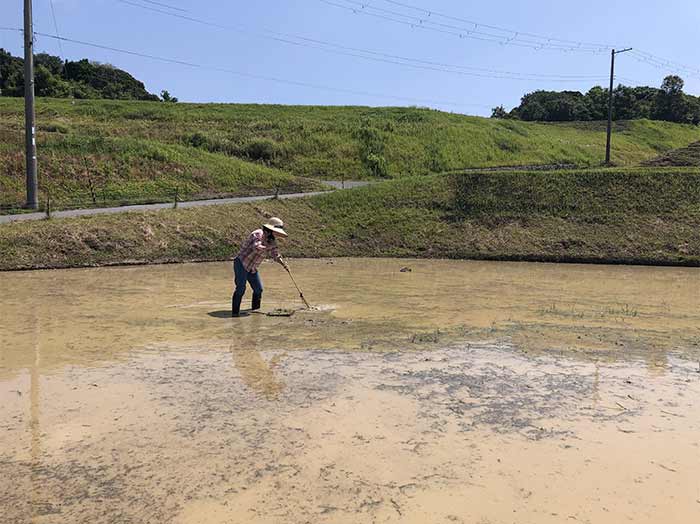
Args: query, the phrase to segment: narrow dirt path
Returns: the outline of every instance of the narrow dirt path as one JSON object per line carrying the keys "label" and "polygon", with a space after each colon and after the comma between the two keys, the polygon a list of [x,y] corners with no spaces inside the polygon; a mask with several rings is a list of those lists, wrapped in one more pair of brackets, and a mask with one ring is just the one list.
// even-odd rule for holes
{"label": "narrow dirt path", "polygon": [[[166,203],[146,204],[100,208],[68,210],[51,212],[52,218],[61,218],[143,211],[173,208],[173,202]],[[273,198],[273,195],[264,195],[260,196],[240,197],[178,202],[178,208],[185,208],[261,201]],[[0,215],[0,224],[22,221],[42,220],[46,218],[46,214],[42,212],[10,215]],[[336,189],[349,189],[370,184],[366,181],[323,181]],[[330,191],[318,191],[301,193],[279,194],[278,199],[292,199],[308,197],[324,194]]]}

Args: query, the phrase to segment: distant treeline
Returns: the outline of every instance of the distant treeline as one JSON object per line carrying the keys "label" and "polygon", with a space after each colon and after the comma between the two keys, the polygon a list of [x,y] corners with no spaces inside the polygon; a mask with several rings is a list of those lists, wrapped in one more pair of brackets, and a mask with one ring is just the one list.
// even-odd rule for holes
{"label": "distant treeline", "polygon": [[[660,88],[646,87],[631,87],[620,85],[613,90],[613,119],[618,120],[648,119],[700,125],[700,98],[683,93],[684,81],[678,76],[672,75],[665,78]],[[508,112],[501,106],[493,108],[492,118],[508,118],[529,121],[547,121],[552,122],[605,120],[608,116],[608,89],[596,86],[585,94],[575,91],[566,91],[560,92],[540,90],[524,95],[519,106]]]}
{"label": "distant treeline", "polygon": [[[127,72],[110,65],[92,62],[85,59],[77,61],[64,61],[59,57],[43,53],[35,55],[35,92],[37,96],[60,98],[139,100],[160,101],[159,96],[148,92],[143,84]],[[0,96],[17,97],[24,97],[24,60],[11,54],[0,47]],[[167,92],[163,92],[164,101],[176,101]]]}

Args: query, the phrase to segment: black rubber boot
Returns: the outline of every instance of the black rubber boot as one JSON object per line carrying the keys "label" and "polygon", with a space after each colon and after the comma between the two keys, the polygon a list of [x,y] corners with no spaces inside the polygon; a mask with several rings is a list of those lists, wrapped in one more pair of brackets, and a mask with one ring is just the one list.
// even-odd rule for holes
{"label": "black rubber boot", "polygon": [[257,295],[254,294],[252,300],[252,305],[251,309],[254,311],[259,310],[261,307],[261,300],[262,296],[261,294]]}
{"label": "black rubber boot", "polygon": [[232,317],[239,317],[240,315],[240,309],[242,298],[243,297],[238,297],[235,295],[233,295],[232,302]]}

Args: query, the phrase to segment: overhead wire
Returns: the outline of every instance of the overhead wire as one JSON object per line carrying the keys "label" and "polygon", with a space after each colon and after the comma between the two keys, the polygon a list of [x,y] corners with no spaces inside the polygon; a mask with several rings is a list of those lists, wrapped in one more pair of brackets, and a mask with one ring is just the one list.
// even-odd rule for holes
{"label": "overhead wire", "polygon": [[61,37],[39,32],[35,32],[40,36],[53,39],[58,39],[62,41],[138,57],[200,69],[230,74],[237,76],[314,89],[378,98],[398,100],[418,104],[431,104],[443,106],[462,107],[491,107],[484,104],[466,103],[461,102],[427,99],[377,93],[366,91],[335,87],[312,83],[256,74],[214,66],[209,66],[193,62],[154,55],[114,47],[65,37]]}
{"label": "overhead wire", "polygon": [[565,44],[577,45],[582,44],[593,47],[611,49],[616,46],[605,44],[578,41],[558,38],[550,36],[540,35],[533,33],[510,29],[471,20],[439,12],[432,9],[425,8],[409,4],[395,0],[380,0],[380,1],[427,14],[427,16],[435,16],[454,21],[475,25],[508,34],[525,36],[550,42],[559,42]]}
{"label": "overhead wire", "polygon": [[417,29],[446,34],[463,39],[471,39],[511,46],[527,48],[538,50],[551,50],[563,52],[581,52],[597,54],[613,48],[607,45],[593,45],[583,42],[578,42],[569,44],[559,43],[552,38],[544,40],[534,40],[522,38],[523,33],[508,31],[508,34],[497,34],[480,30],[478,22],[471,22],[471,28],[432,21],[429,17],[420,17],[374,6],[373,4],[351,0],[318,0],[322,3],[351,12],[390,21]]}
{"label": "overhead wire", "polygon": [[469,31],[469,34],[482,36],[504,45],[516,42],[520,44],[532,44],[536,46],[546,46],[550,48],[568,50],[588,50],[589,46],[582,43],[578,43],[574,46],[555,43],[550,39],[546,42],[540,42],[522,39],[520,32],[513,32],[509,35],[497,34],[480,30],[480,25],[475,22],[471,22],[473,29],[437,22],[430,20],[430,12],[428,12],[428,17],[422,18],[391,10],[380,8],[366,2],[361,2],[354,0],[340,0],[346,3],[359,6],[363,9],[369,9],[395,16],[403,17],[422,25],[431,25],[457,31]]}
{"label": "overhead wire", "polygon": [[179,7],[164,3],[159,2],[152,0],[138,0],[138,1],[153,5],[154,5],[182,12],[190,12],[186,9],[180,8]]}
{"label": "overhead wire", "polygon": [[[642,85],[645,83],[638,80],[632,79],[628,77],[624,76],[615,75],[615,79],[628,83],[629,84]],[[7,27],[0,27],[0,31],[5,31],[23,33],[22,29]],[[129,54],[136,54],[136,56],[142,56],[146,58],[156,58],[161,59],[160,57],[153,57],[150,55],[145,55],[141,53],[135,53],[129,52]],[[94,47],[98,47],[104,49],[115,50],[106,46],[101,46],[97,44],[89,44]],[[174,60],[169,59],[162,59],[171,62]],[[187,63],[183,64],[190,66],[193,64]],[[489,107],[484,105],[480,105],[480,107]],[[180,63],[180,61],[173,61],[176,63]],[[39,34],[43,36],[42,32],[37,34]],[[63,39],[64,41],[68,41],[68,39]],[[87,42],[83,44],[88,45]]]}
{"label": "overhead wire", "polygon": [[310,48],[341,55],[355,57],[367,60],[448,73],[484,78],[519,80],[549,80],[555,82],[579,82],[585,80],[602,81],[606,77],[599,75],[578,75],[525,73],[445,63],[432,60],[426,60],[344,45],[308,37],[265,29],[261,29],[265,34],[252,31],[242,26],[226,25],[190,16],[186,16],[134,3],[130,0],[115,0],[120,3],[177,18],[225,30],[230,30],[249,34],[253,36],[272,40],[286,44]]}
{"label": "overhead wire", "polygon": [[[58,37],[60,36],[56,17],[54,5],[54,1],[50,0],[50,5],[53,22],[54,27],[55,31],[55,35]],[[58,42],[60,53],[62,57],[65,56],[61,40],[58,40]]]}
{"label": "overhead wire", "polygon": [[635,60],[661,70],[672,73],[679,73],[696,78],[700,78],[700,68],[686,65],[667,59],[663,58],[641,50],[635,49],[630,52],[630,56]]}
{"label": "overhead wire", "polygon": [[[426,25],[434,25],[451,29],[467,29],[452,25],[435,23],[429,19],[436,17],[467,24],[474,26],[469,31],[470,35],[460,32],[459,36],[463,38],[478,34],[492,38],[487,38],[505,45],[524,44],[520,47],[526,47],[530,44],[537,49],[548,49],[568,51],[581,51],[597,53],[613,49],[618,46],[563,39],[500,27],[446,14],[427,8],[421,7],[397,0],[376,0],[422,13],[425,17],[416,17],[395,11],[381,8],[366,1],[348,0],[318,0],[322,3],[357,13],[369,15],[408,25],[415,28],[426,29]],[[700,68],[686,65],[639,50],[634,49],[631,55],[635,60],[668,72],[678,72],[700,79]],[[501,36],[476,31],[480,27],[505,33]],[[537,39],[541,42],[524,41],[521,36]],[[430,29],[455,35],[454,31],[445,31],[435,28]],[[387,15],[399,16],[405,20],[398,19]],[[377,12],[367,12],[368,8]],[[337,2],[342,2],[349,5],[342,5]]]}

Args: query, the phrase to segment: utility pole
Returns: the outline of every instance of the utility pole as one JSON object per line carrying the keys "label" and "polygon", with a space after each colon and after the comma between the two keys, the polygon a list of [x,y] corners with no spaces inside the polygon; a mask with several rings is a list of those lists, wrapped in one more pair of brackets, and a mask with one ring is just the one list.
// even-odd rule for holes
{"label": "utility pole", "polygon": [[26,169],[26,182],[27,196],[26,207],[30,209],[38,209],[37,157],[36,152],[35,113],[34,68],[34,44],[32,0],[24,0],[24,73],[25,95],[25,119]]}
{"label": "utility pole", "polygon": [[605,165],[611,165],[611,146],[612,124],[613,102],[614,75],[615,61],[615,55],[633,50],[632,48],[628,48],[623,50],[617,51],[614,48],[611,52],[611,66],[610,81],[609,94],[608,113],[607,136]]}

